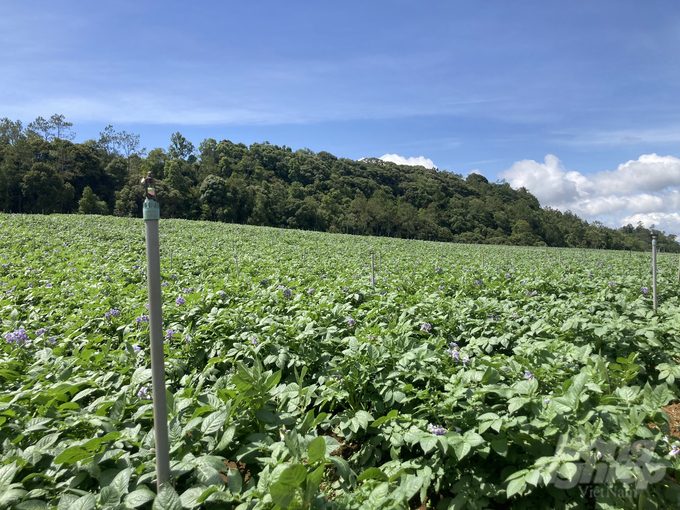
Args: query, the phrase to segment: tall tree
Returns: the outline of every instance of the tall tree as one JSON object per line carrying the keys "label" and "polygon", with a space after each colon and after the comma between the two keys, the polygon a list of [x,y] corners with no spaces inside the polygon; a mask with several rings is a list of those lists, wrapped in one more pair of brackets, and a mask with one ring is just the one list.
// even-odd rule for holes
{"label": "tall tree", "polygon": [[46,141],[51,141],[54,137],[54,126],[50,120],[47,120],[41,117],[38,117],[32,122],[28,124],[28,130],[40,137]]}
{"label": "tall tree", "polygon": [[61,195],[64,191],[64,182],[51,166],[45,163],[38,162],[34,164],[29,172],[24,175],[21,186],[23,195],[26,199],[25,207],[28,211],[42,214],[54,212],[58,208]]}
{"label": "tall tree", "polygon": [[50,117],[49,123],[50,122],[54,130],[55,138],[72,141],[74,138],[75,140],[76,133],[71,131],[73,124],[65,120],[65,116],[60,114],[55,114]]}
{"label": "tall tree", "polygon": [[5,145],[15,145],[23,136],[24,138],[22,124],[20,120],[14,121],[14,122],[5,117],[5,118],[0,119],[0,146]]}
{"label": "tall tree", "polygon": [[186,139],[181,133],[177,132],[171,136],[171,144],[168,150],[169,156],[173,159],[187,160],[194,152],[194,145]]}

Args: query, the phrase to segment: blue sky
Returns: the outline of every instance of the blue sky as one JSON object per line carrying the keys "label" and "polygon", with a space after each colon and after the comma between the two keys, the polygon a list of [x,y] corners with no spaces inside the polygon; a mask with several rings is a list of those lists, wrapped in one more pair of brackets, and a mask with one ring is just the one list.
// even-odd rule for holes
{"label": "blue sky", "polygon": [[97,137],[106,125],[140,134],[146,148],[167,147],[172,132],[179,131],[197,145],[206,137],[249,143],[265,141],[353,158],[392,155],[429,158],[438,168],[466,175],[477,170],[491,180],[505,178],[514,186],[527,185],[543,202],[615,226],[627,220],[641,220],[680,233],[680,195],[680,2],[617,1],[591,2],[432,2],[380,1],[312,2],[49,2],[19,1],[0,3],[0,116],[27,122],[59,112],[74,123],[78,141]]}

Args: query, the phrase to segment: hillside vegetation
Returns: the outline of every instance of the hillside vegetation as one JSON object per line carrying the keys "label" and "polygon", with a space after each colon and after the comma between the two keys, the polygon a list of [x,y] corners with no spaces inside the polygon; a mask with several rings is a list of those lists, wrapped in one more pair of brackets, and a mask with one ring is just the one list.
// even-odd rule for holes
{"label": "hillside vegetation", "polygon": [[[169,148],[141,149],[138,135],[116,131],[109,125],[97,139],[74,144],[70,124],[59,114],[47,120],[39,118],[24,128],[20,121],[0,120],[0,207],[3,212],[22,213],[79,212],[133,217],[140,216],[143,196],[139,178],[151,170],[157,179],[163,216],[343,233],[475,243],[647,250],[652,232],[642,225],[610,229],[597,222],[589,223],[572,214],[541,206],[536,198],[525,188],[513,189],[505,182],[491,183],[478,173],[467,176],[416,166],[397,165],[374,158],[358,161],[337,157],[329,153],[258,143],[249,146],[207,138],[197,148],[179,133],[173,134]],[[674,236],[659,232],[661,247],[670,252],[678,249]]]}

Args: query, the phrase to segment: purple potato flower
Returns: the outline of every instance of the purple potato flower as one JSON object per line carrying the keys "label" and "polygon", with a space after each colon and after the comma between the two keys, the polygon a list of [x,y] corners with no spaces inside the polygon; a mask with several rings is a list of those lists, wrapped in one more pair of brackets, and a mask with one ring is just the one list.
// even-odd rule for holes
{"label": "purple potato flower", "polygon": [[28,342],[28,336],[26,331],[24,328],[20,328],[6,335],[6,341],[9,343],[13,343],[17,345],[21,345]]}
{"label": "purple potato flower", "polygon": [[678,457],[676,456],[680,453],[680,449],[679,447],[675,445],[671,445],[671,451],[669,452],[669,456],[673,458]]}
{"label": "purple potato flower", "polygon": [[445,435],[447,431],[445,428],[438,425],[428,424],[428,428],[430,432],[431,433],[435,435],[440,436]]}

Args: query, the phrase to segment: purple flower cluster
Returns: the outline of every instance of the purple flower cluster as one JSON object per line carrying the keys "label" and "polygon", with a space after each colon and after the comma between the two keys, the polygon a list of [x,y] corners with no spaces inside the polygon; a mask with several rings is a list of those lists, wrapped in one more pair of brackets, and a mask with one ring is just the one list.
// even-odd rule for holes
{"label": "purple flower cluster", "polygon": [[534,376],[532,375],[530,371],[526,370],[524,376],[525,374],[525,379],[530,381],[534,380]]}
{"label": "purple flower cluster", "polygon": [[23,328],[21,328],[7,334],[6,337],[6,341],[9,343],[13,343],[17,345],[21,345],[28,342],[28,336],[26,330]]}
{"label": "purple flower cluster", "polygon": [[347,317],[347,322],[348,326],[352,327],[356,324],[354,319],[350,317]]}
{"label": "purple flower cluster", "polygon": [[222,290],[221,289],[218,293],[218,295],[222,298],[224,298],[226,296],[226,292]]}
{"label": "purple flower cluster", "polygon": [[649,288],[645,286],[643,286],[641,290],[641,293],[644,294],[648,294],[649,292]]}
{"label": "purple flower cluster", "polygon": [[506,273],[505,276],[506,278],[511,279],[512,277],[513,276],[509,273]]}
{"label": "purple flower cluster", "polygon": [[438,425],[428,424],[428,428],[430,432],[431,433],[435,435],[440,436],[444,435],[448,432],[447,431],[444,427]]}
{"label": "purple flower cluster", "polygon": [[450,349],[447,349],[447,353],[451,356],[451,358],[458,360],[460,357],[460,353],[458,344],[452,341],[449,345]]}
{"label": "purple flower cluster", "polygon": [[141,347],[140,346],[135,344],[134,346],[133,344],[133,352],[136,352],[134,353],[141,351]]}
{"label": "purple flower cluster", "polygon": [[483,283],[483,281],[481,280],[475,280],[473,283],[473,285],[482,285]]}
{"label": "purple flower cluster", "polygon": [[185,304],[186,302],[185,298],[181,297],[178,297],[175,301],[176,305],[181,306]]}
{"label": "purple flower cluster", "polygon": [[316,289],[312,288],[311,288],[307,290],[307,292],[309,295],[313,295],[316,291]]}
{"label": "purple flower cluster", "polygon": [[36,331],[36,336],[38,336],[38,337],[42,335],[46,332],[46,328],[41,328]]}
{"label": "purple flower cluster", "polygon": [[263,286],[264,285],[268,285],[269,284],[269,280],[266,278],[265,277],[262,281]]}
{"label": "purple flower cluster", "polygon": [[440,266],[436,266],[435,269],[436,272],[440,272],[442,271],[442,267]]}
{"label": "purple flower cluster", "polygon": [[165,281],[166,282],[161,283],[161,287],[169,287],[169,282]]}
{"label": "purple flower cluster", "polygon": [[259,345],[255,336],[252,336],[250,340],[253,346],[256,347]]}
{"label": "purple flower cluster", "polygon": [[116,317],[120,315],[120,311],[116,309],[111,309],[110,311],[105,313],[105,319],[109,319],[112,317]]}
{"label": "purple flower cluster", "polygon": [[535,291],[526,291],[526,295],[532,297],[537,295],[538,294],[537,291],[533,290]]}
{"label": "purple flower cluster", "polygon": [[143,315],[141,316],[136,317],[136,324],[138,325],[143,322],[149,323],[149,316],[147,315]]}
{"label": "purple flower cluster", "polygon": [[283,290],[283,297],[288,299],[292,298],[292,291],[289,289],[287,288]]}
{"label": "purple flower cluster", "polygon": [[149,388],[145,386],[144,386],[142,387],[141,387],[137,395],[140,399],[151,399],[151,396],[149,392]]}
{"label": "purple flower cluster", "polygon": [[614,281],[610,281],[609,283],[609,287],[614,287],[616,284],[616,282]]}
{"label": "purple flower cluster", "polygon": [[423,323],[421,326],[420,331],[422,331],[427,333],[431,332],[432,327],[430,323]]}
{"label": "purple flower cluster", "polygon": [[178,334],[179,333],[171,329],[168,329],[165,335],[165,339],[168,340],[174,339],[173,338],[174,336]]}

